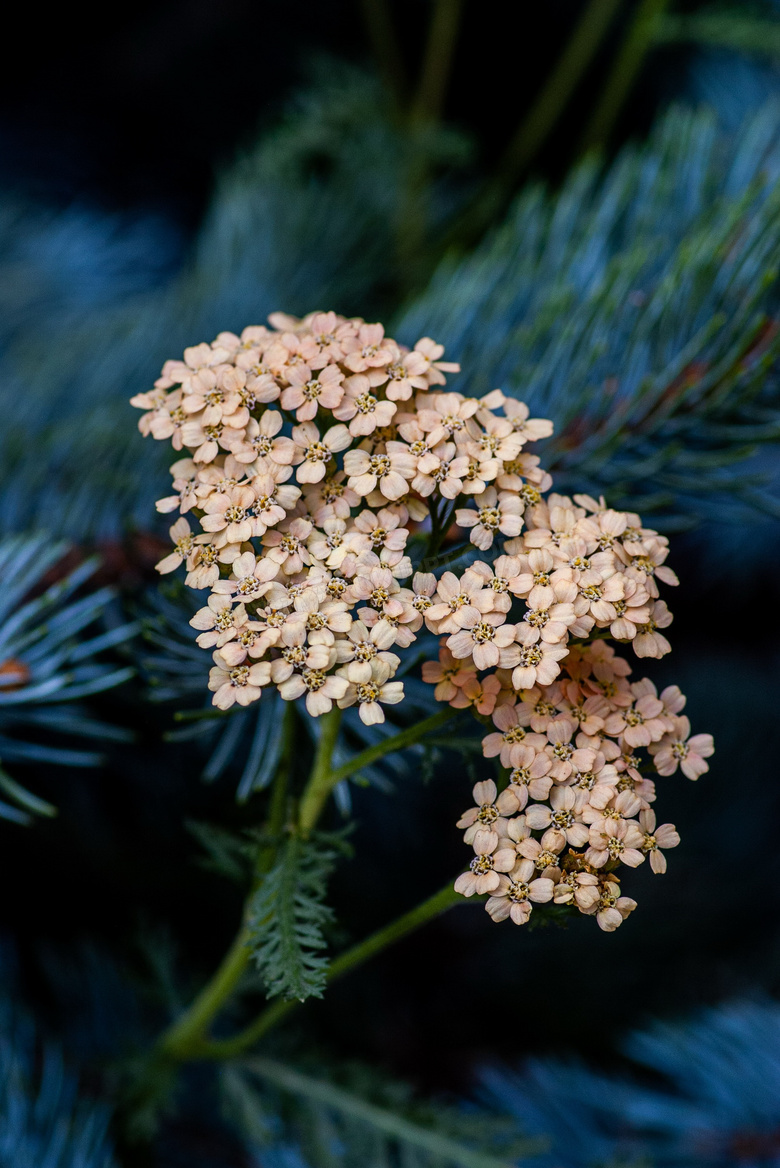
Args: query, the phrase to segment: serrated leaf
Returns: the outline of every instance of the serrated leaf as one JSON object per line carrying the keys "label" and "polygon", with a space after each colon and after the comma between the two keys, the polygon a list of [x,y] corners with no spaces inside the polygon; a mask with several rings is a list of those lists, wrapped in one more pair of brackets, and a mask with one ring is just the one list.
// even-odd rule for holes
{"label": "serrated leaf", "polygon": [[322,997],[329,962],[322,952],[326,946],[323,929],[333,918],[332,910],[324,903],[328,881],[339,854],[335,837],[319,833],[306,840],[291,834],[278,851],[277,860],[250,901],[249,918],[249,940],[255,962],[266,984],[268,995],[303,1000],[311,996]]}

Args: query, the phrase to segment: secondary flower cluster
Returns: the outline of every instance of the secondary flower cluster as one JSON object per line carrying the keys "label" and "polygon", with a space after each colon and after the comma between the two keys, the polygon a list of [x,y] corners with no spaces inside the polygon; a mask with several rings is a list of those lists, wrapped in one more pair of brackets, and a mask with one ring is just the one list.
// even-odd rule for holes
{"label": "secondary flower cluster", "polygon": [[614,931],[637,903],[620,892],[619,866],[638,867],[648,856],[653,872],[666,872],[665,849],[675,847],[681,839],[672,824],[655,825],[656,786],[648,771],[667,777],[679,768],[692,780],[707,771],[714,744],[710,734],[690,736],[690,723],[681,713],[687,700],[675,685],[658,694],[651,680],[629,681],[631,667],[602,640],[569,649],[562,675],[553,683],[516,691],[510,671],[502,669],[476,683],[473,670],[463,670],[443,642],[440,664],[425,666],[428,680],[436,682],[440,698],[458,706],[474,705],[496,728],[482,740],[484,757],[499,758],[509,778],[500,795],[492,779],[477,783],[472,794],[476,804],[458,822],[475,854],[468,871],[459,877],[454,887],[465,896],[489,893],[486,909],[493,919],[527,923],[534,903],[568,904],[595,918],[603,930]]}
{"label": "secondary flower cluster", "polygon": [[[603,928],[614,928],[634,903],[621,895],[614,869],[639,864],[648,853],[655,871],[664,870],[661,849],[678,842],[673,827],[654,829],[652,782],[641,777],[632,751],[647,746],[659,772],[705,770],[711,739],[690,740],[678,690],[657,696],[649,682],[627,683],[629,667],[605,645],[603,637],[630,644],[638,657],[661,657],[671,648],[662,631],[672,620],[657,583],[675,585],[666,538],[643,526],[639,515],[609,509],[589,496],[547,495],[553,481],[525,446],[552,433],[550,421],[529,418],[528,407],[496,390],[478,399],[442,389],[457,365],[442,361],[443,347],[424,337],[410,350],[385,335],[383,327],[328,312],[297,319],[277,314],[268,323],[186,349],[183,361],[167,361],[153,391],[135,396],[142,434],[169,441],[181,455],[172,466],[173,492],[157,503],[160,512],[180,512],[170,531],[174,549],[157,566],[163,574],[185,565],[187,585],[210,593],[192,619],[198,644],[214,653],[209,685],[216,706],[248,705],[273,685],[285,700],[303,699],[310,716],[356,705],[365,724],[384,722],[383,705],[402,701],[401,656],[423,627],[441,637],[441,659],[422,668],[438,699],[494,719],[498,731],[485,739],[485,752],[511,769],[511,783],[499,796],[491,780],[477,785],[477,807],[461,821],[476,858],[456,886],[465,894],[491,892],[488,909],[493,919],[527,920],[532,902],[555,899],[594,913]],[[435,564],[438,548],[462,539],[473,560],[461,573],[413,571],[412,550]]]}

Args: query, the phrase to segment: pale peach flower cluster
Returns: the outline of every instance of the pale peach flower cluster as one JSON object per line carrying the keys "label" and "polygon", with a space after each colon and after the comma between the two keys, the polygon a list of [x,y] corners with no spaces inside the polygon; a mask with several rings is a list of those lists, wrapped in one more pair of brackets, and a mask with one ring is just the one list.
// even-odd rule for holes
{"label": "pale peach flower cluster", "polygon": [[[158,502],[158,510],[182,512],[170,532],[175,549],[157,565],[163,574],[185,565],[189,587],[211,590],[206,604],[192,619],[200,645],[214,651],[210,683],[216,706],[248,705],[273,685],[287,701],[302,698],[312,716],[356,704],[365,724],[384,721],[383,705],[401,701],[404,684],[393,679],[401,663],[398,651],[409,647],[426,618],[429,628],[450,627],[446,613],[459,607],[445,580],[414,571],[405,547],[411,532],[434,513],[440,526],[460,525],[479,549],[488,550],[496,538],[519,536],[525,507],[551,482],[524,444],[551,433],[550,422],[529,419],[526,407],[496,391],[480,400],[442,391],[446,374],[459,366],[442,361],[443,347],[424,337],[410,351],[385,335],[383,327],[329,312],[296,319],[276,314],[269,323],[186,349],[183,361],[167,361],[154,389],[131,400],[145,411],[138,424],[143,434],[170,441],[183,456],[172,465],[173,493]],[[479,617],[495,644],[508,643],[501,603]],[[474,611],[470,605],[458,613],[457,629]],[[428,616],[428,608],[443,611],[440,621]]]}
{"label": "pale peach flower cluster", "polygon": [[[473,793],[475,803],[457,823],[475,854],[469,868],[454,885],[463,895],[488,894],[486,909],[493,919],[526,923],[535,903],[566,904],[595,917],[602,930],[614,931],[637,904],[621,893],[620,866],[636,867],[648,859],[654,873],[666,872],[665,851],[681,841],[673,824],[657,825],[655,810],[656,786],[649,774],[670,775],[679,767],[692,780],[706,771],[714,748],[711,734],[691,736],[688,718],[679,715],[687,700],[675,685],[659,693],[649,679],[630,682],[631,667],[603,639],[570,647],[557,680],[516,691],[511,670],[501,668],[482,681],[479,712],[494,728],[482,739],[484,757],[499,759],[509,781],[500,794],[493,779],[476,783]],[[439,667],[429,664],[425,671],[438,688],[453,686],[452,705],[467,705],[472,682],[443,642]]]}
{"label": "pale peach flower cluster", "polygon": [[[494,721],[496,730],[484,740],[486,757],[499,756],[511,779],[500,795],[490,779],[475,788],[476,807],[460,820],[476,858],[456,886],[463,894],[491,893],[487,908],[494,919],[527,920],[534,902],[572,903],[612,930],[635,904],[620,893],[615,869],[649,859],[656,872],[665,868],[662,850],[679,842],[673,827],[655,828],[653,783],[640,775],[634,750],[647,747],[659,774],[701,774],[713,745],[708,735],[691,739],[678,690],[656,694],[650,682],[628,683],[629,666],[614,655],[602,638],[628,643],[638,657],[661,657],[671,648],[663,632],[672,619],[657,585],[678,583],[667,565],[668,542],[634,514],[616,511],[587,496],[547,495],[553,481],[525,446],[552,433],[552,425],[497,389],[478,399],[442,389],[457,365],[443,361],[443,347],[425,337],[410,350],[386,336],[382,325],[320,312],[298,319],[275,313],[268,323],[186,349],[183,361],[167,361],[153,391],[135,396],[142,434],[169,441],[180,456],[171,468],[173,492],[158,502],[158,511],[181,513],[169,531],[174,549],[156,567],[164,574],[184,565],[187,585],[210,593],[192,620],[199,644],[214,654],[209,684],[216,707],[246,706],[274,686],[285,700],[303,699],[310,716],[356,705],[365,724],[384,722],[383,706],[402,701],[401,656],[423,627],[441,637],[441,658],[422,667],[437,699]],[[477,558],[463,571],[414,571],[408,548],[412,534],[428,547],[434,568],[440,544],[465,541]]]}

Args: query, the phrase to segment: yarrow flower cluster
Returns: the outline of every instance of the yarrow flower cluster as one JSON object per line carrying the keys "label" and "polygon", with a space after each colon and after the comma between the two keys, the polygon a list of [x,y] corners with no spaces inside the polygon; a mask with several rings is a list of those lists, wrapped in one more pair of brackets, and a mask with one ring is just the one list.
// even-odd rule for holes
{"label": "yarrow flower cluster", "polygon": [[[602,640],[570,647],[561,673],[553,683],[516,691],[510,669],[500,669],[479,683],[488,694],[492,729],[481,742],[485,758],[498,758],[508,773],[508,785],[499,793],[492,779],[477,783],[473,792],[474,804],[457,823],[475,854],[469,870],[458,878],[455,888],[466,896],[489,893],[486,909],[493,919],[526,923],[535,903],[568,904],[595,918],[602,929],[613,932],[637,904],[621,893],[619,866],[636,867],[648,859],[654,873],[666,872],[665,851],[681,842],[673,824],[657,825],[655,810],[656,786],[648,772],[666,776],[679,769],[692,780],[706,771],[713,746],[711,734],[691,736],[688,718],[679,715],[687,700],[675,685],[658,692],[649,679],[630,682],[631,667]],[[446,701],[445,686],[452,705],[469,705],[474,670],[462,670],[444,644],[439,663],[423,667]]]}
{"label": "yarrow flower cluster", "polygon": [[[356,705],[364,724],[384,722],[383,706],[402,701],[401,656],[423,627],[441,637],[440,659],[422,667],[437,699],[493,720],[497,731],[484,738],[485,757],[499,756],[511,779],[500,795],[491,779],[475,787],[476,806],[459,821],[476,856],[455,887],[466,895],[491,893],[486,908],[494,920],[527,921],[533,902],[571,903],[611,931],[635,905],[621,893],[615,869],[649,859],[655,872],[665,870],[662,850],[679,842],[673,826],[655,827],[653,782],[642,777],[634,750],[647,747],[659,774],[701,774],[713,745],[709,735],[690,739],[679,690],[656,694],[650,682],[628,683],[629,668],[604,642],[605,636],[630,645],[638,657],[661,657],[671,648],[662,631],[672,620],[657,583],[676,585],[665,538],[643,526],[638,515],[610,510],[601,499],[548,495],[552,480],[525,446],[552,433],[552,425],[498,390],[476,399],[442,389],[457,365],[442,361],[443,347],[424,337],[410,350],[385,335],[383,327],[327,312],[298,319],[275,313],[268,322],[185,350],[183,361],[167,361],[153,391],[135,396],[142,434],[169,441],[182,456],[172,465],[173,493],[158,502],[158,511],[181,513],[170,530],[174,550],[157,565],[162,574],[184,565],[189,587],[209,590],[208,602],[192,617],[198,644],[214,652],[209,684],[216,707],[247,706],[273,685],[285,700],[303,699],[310,716]],[[440,541],[465,536],[481,556],[462,573],[414,571],[407,545],[412,533],[428,531]]]}

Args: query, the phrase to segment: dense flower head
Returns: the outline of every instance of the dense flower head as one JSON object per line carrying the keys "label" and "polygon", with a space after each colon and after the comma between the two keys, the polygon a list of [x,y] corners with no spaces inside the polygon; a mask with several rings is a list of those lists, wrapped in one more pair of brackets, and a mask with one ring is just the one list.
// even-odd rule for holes
{"label": "dense flower head", "polygon": [[[714,751],[711,734],[690,736],[690,721],[680,714],[686,699],[675,685],[658,692],[650,680],[630,681],[631,667],[603,640],[571,645],[556,681],[517,691],[511,669],[501,667],[480,681],[483,688],[492,682],[494,702],[482,744],[485,759],[500,759],[507,781],[501,794],[492,780],[478,782],[472,795],[477,806],[465,812],[458,823],[475,854],[468,871],[455,884],[464,896],[489,892],[486,909],[493,919],[526,923],[535,903],[567,904],[595,918],[604,931],[614,931],[636,904],[620,893],[619,868],[640,866],[647,858],[654,873],[666,872],[665,850],[679,845],[680,838],[673,824],[656,824],[656,785],[650,774],[669,776],[679,767],[693,780],[709,768],[705,760]],[[452,672],[451,638],[441,638],[439,669],[427,666],[423,679],[436,684],[440,700],[459,706],[466,687]],[[507,849],[515,851],[511,867]]]}
{"label": "dense flower head", "polygon": [[[446,389],[446,374],[460,370],[429,337],[409,349],[386,335],[383,326],[319,311],[301,319],[274,313],[266,326],[253,326],[186,349],[182,360],[167,361],[152,391],[134,396],[142,434],[170,441],[178,456],[172,467],[172,492],[157,503],[159,512],[180,512],[170,529],[173,550],[157,565],[162,574],[184,567],[186,585],[209,593],[192,619],[198,643],[214,655],[209,685],[218,708],[249,705],[274,686],[285,701],[301,700],[312,717],[355,705],[366,725],[384,721],[385,707],[403,701],[403,683],[394,677],[422,629],[440,637],[440,659],[423,665],[423,679],[435,686],[433,697],[491,723],[483,754],[504,767],[504,791],[486,778],[475,787],[475,807],[460,820],[475,858],[455,887],[465,895],[490,893],[486,908],[493,919],[525,923],[536,903],[571,904],[612,932],[635,905],[621,893],[616,870],[649,861],[656,873],[665,870],[663,851],[680,841],[672,825],[655,826],[655,786],[637,752],[646,750],[655,774],[702,775],[713,747],[710,735],[691,735],[680,690],[630,681],[631,667],[606,641],[623,642],[640,658],[664,656],[671,649],[665,633],[672,619],[658,585],[676,585],[666,538],[643,525],[640,515],[609,509],[603,499],[549,493],[553,481],[527,445],[552,434],[551,422],[530,418],[527,406],[497,389],[478,399]],[[464,569],[446,568],[451,544],[470,550]]]}

